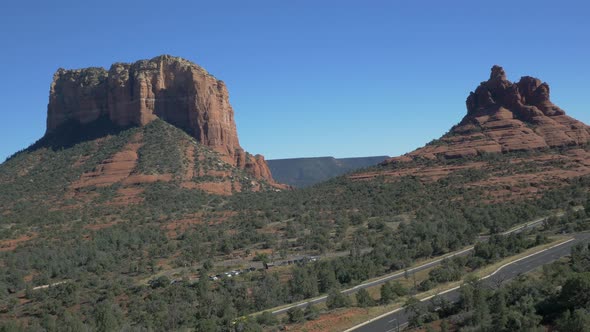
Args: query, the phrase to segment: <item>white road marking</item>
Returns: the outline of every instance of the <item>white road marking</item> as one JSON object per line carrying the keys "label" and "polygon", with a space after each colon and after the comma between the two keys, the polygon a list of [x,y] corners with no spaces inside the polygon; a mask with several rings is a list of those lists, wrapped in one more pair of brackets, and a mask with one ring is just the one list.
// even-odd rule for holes
{"label": "white road marking", "polygon": [[[552,249],[570,242],[576,239],[572,238],[568,240],[537,252],[520,258],[512,262],[506,263],[490,274],[479,279],[479,280],[483,280],[488,278],[494,275],[507,266],[531,257],[546,251]],[[405,308],[402,307],[383,314],[379,316],[357,325],[344,331],[345,332],[350,332],[355,330],[361,327],[369,324],[375,321],[383,318],[387,316],[399,312]],[[420,300],[420,302],[423,302],[435,297],[435,296],[444,294],[458,289],[462,286],[458,286],[453,288],[452,288],[433,295]],[[400,324],[400,327],[405,325],[408,323]],[[519,272],[515,271],[511,273],[517,274]]]}

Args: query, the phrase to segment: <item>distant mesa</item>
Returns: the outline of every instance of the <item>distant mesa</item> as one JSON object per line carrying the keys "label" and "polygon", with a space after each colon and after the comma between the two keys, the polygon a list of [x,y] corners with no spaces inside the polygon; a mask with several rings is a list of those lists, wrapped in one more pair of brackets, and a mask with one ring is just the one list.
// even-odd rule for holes
{"label": "distant mesa", "polygon": [[579,121],[567,116],[563,110],[551,102],[549,85],[536,78],[525,76],[516,83],[508,81],[503,67],[493,65],[489,80],[481,83],[474,92],[471,92],[466,101],[467,115],[444,136],[419,149],[400,157],[390,158],[384,164],[408,161],[418,158],[433,159],[441,158],[452,159],[479,155],[483,154],[533,150],[552,147],[583,145],[590,141],[590,127]]}
{"label": "distant mesa", "polygon": [[390,157],[386,156],[375,156],[371,157],[345,158],[323,157],[280,159],[268,160],[268,163],[274,177],[278,182],[290,185],[297,188],[307,187],[349,172],[363,168],[376,165]]}
{"label": "distant mesa", "polygon": [[256,178],[273,182],[271,173],[263,156],[259,155],[253,156],[246,153],[239,143],[233,110],[230,104],[228,91],[224,83],[208,73],[205,69],[187,60],[163,54],[150,60],[141,60],[130,64],[124,63],[115,63],[107,70],[103,68],[88,68],[76,70],[59,69],[55,74],[51,85],[48,109],[46,136],[69,130],[78,126],[87,126],[100,121],[106,121],[116,127],[144,126],[159,118],[186,132],[200,143],[220,153],[224,161],[248,172]]}

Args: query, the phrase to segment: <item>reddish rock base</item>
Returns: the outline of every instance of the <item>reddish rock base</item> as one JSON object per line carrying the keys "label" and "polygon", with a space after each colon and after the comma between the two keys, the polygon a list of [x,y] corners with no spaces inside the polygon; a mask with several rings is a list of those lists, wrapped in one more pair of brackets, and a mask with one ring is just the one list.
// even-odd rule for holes
{"label": "reddish rock base", "polygon": [[[83,173],[79,179],[70,185],[66,198],[76,198],[83,202],[90,202],[99,195],[91,189],[97,187],[108,187],[116,184],[120,186],[114,199],[106,203],[110,205],[125,205],[141,203],[144,189],[141,185],[160,181],[165,182],[175,181],[181,188],[201,190],[211,194],[228,195],[245,190],[255,192],[268,188],[269,185],[277,190],[289,188],[273,182],[267,182],[266,186],[256,177],[246,177],[247,187],[243,188],[242,184],[246,175],[236,176],[236,168],[224,160],[228,160],[227,155],[223,155],[218,152],[196,144],[188,138],[177,142],[183,149],[182,162],[182,171],[178,174],[143,174],[137,170],[140,159],[138,152],[143,145],[143,133],[139,132],[131,137],[127,144],[112,156],[99,163],[92,171]],[[78,167],[87,162],[88,157],[82,157],[75,163],[74,167]],[[101,144],[99,139],[96,144]],[[200,150],[198,156],[196,150]]]}

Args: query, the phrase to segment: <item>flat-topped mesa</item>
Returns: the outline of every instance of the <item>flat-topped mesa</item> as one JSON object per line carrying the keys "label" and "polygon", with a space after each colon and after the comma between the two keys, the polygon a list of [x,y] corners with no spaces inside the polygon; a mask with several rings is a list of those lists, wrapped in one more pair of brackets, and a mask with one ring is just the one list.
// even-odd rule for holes
{"label": "flat-topped mesa", "polygon": [[494,153],[530,150],[551,147],[579,145],[587,144],[590,140],[590,127],[566,115],[563,110],[551,102],[549,85],[538,79],[528,76],[522,77],[518,83],[508,81],[504,69],[499,66],[493,66],[489,80],[481,83],[474,92],[471,92],[466,101],[467,115],[445,135],[431,144],[400,157],[392,158],[384,162],[385,164],[393,162],[402,162],[418,158],[435,159],[439,157],[450,158],[457,158],[487,153]]}
{"label": "flat-topped mesa", "polygon": [[228,157],[227,161],[238,167],[250,170],[254,176],[272,181],[268,167],[262,157],[255,158],[245,153],[239,143],[233,110],[229,102],[229,95],[225,84],[197,65],[184,59],[163,54],[150,60],[141,60],[130,64],[124,63],[114,63],[108,71],[102,68],[89,68],[77,70],[59,69],[55,74],[51,85],[48,109],[47,134],[57,132],[62,125],[88,124],[99,119],[109,119],[114,125],[122,127],[145,125],[157,118],[161,119],[182,129],[193,137],[200,143],[208,146]]}

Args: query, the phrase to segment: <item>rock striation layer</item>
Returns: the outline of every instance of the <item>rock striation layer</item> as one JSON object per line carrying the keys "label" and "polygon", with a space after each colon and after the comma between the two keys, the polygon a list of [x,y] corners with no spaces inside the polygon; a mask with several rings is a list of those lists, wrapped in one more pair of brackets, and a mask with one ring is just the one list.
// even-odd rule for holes
{"label": "rock striation layer", "polygon": [[259,155],[251,156],[242,149],[239,143],[234,116],[234,112],[229,102],[229,95],[224,82],[217,79],[199,66],[184,59],[163,54],[150,60],[143,60],[132,63],[114,63],[108,71],[103,68],[89,68],[77,70],[59,69],[54,75],[50,90],[47,123],[47,134],[57,132],[64,126],[89,124],[100,119],[109,119],[114,125],[122,127],[145,125],[158,118],[180,128],[191,135],[200,143],[210,147],[225,156],[224,160],[237,167],[248,171],[257,178],[273,182],[270,171],[263,157]]}
{"label": "rock striation layer", "polygon": [[458,125],[454,126],[446,135],[422,148],[400,157],[388,159],[384,164],[408,161],[418,158],[432,159],[443,158],[448,159],[459,158],[487,153],[495,153],[532,150],[551,147],[583,145],[590,141],[590,127],[566,115],[563,110],[551,102],[549,85],[536,78],[525,76],[515,83],[508,81],[503,67],[493,66],[489,80],[481,83],[474,92],[471,92],[466,101],[467,114]]}

